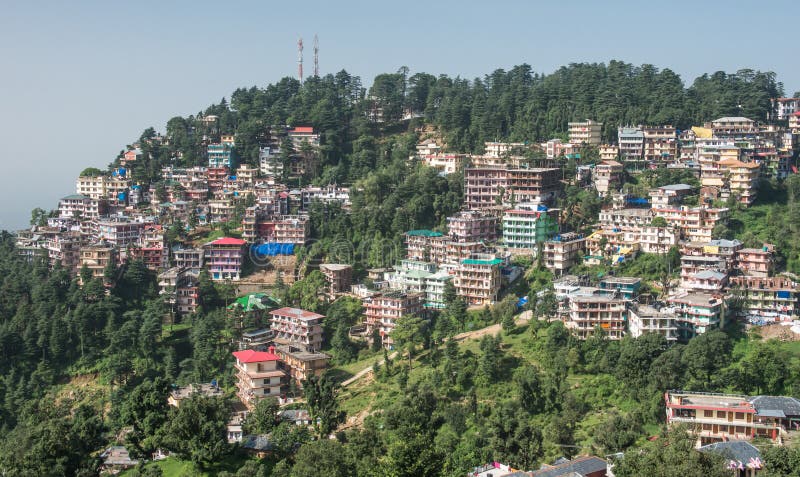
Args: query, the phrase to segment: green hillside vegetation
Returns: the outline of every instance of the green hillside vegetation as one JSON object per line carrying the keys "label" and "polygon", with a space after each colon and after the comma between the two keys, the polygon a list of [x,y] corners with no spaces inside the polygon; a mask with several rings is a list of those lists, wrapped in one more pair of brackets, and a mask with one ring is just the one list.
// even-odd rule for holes
{"label": "green hillside vegetation", "polygon": [[[349,298],[330,303],[319,298],[322,282],[318,271],[289,286],[278,284],[272,292],[286,304],[325,313],[326,351],[333,355],[333,371],[320,382],[312,411],[325,419],[322,428],[312,430],[271,422],[275,453],[263,460],[248,458],[226,442],[224,430],[232,399],[189,399],[176,410],[165,403],[171,386],[216,381],[233,397],[232,339],[238,332],[224,308],[232,299],[232,288],[213,284],[206,273],[200,276],[201,310],[174,326],[157,292],[156,276],[137,260],[94,279],[82,269],[83,286],[63,268],[48,269],[46,257],[21,258],[9,232],[0,235],[0,468],[5,475],[98,475],[100,451],[109,444],[125,444],[134,456],[144,457],[161,448],[174,456],[124,475],[309,476],[462,476],[474,466],[496,460],[531,469],[560,455],[615,452],[639,444],[663,425],[662,392],[671,388],[800,395],[800,351],[795,345],[763,341],[734,328],[710,332],[682,345],[670,346],[656,335],[612,343],[599,334],[582,343],[573,338],[560,322],[513,325],[514,297],[490,309],[469,311],[461,300],[448,300],[448,308],[428,323],[409,320],[396,337],[400,355],[350,387],[337,389],[338,383],[383,358],[383,352],[350,340],[345,331],[360,319],[360,302]],[[141,135],[142,158],[131,166],[132,179],[146,184],[158,182],[164,165],[188,166],[204,164],[203,135],[235,134],[241,160],[254,165],[266,130],[275,125],[311,125],[322,134],[320,173],[299,179],[303,183],[352,185],[352,209],[315,205],[310,212],[312,246],[297,252],[298,261],[328,258],[342,240],[353,244],[356,277],[369,267],[392,265],[402,256],[401,232],[422,228],[444,230],[447,216],[462,208],[463,178],[459,173],[443,177],[433,170],[408,161],[423,127],[440,132],[451,151],[479,151],[486,140],[536,141],[563,134],[568,121],[591,118],[605,122],[608,139],[619,124],[673,124],[682,128],[726,115],[744,115],[761,121],[768,116],[770,98],[783,94],[774,74],[746,70],[702,76],[686,87],[672,71],[614,61],[607,64],[572,64],[545,76],[524,65],[471,80],[401,71],[378,76],[369,90],[345,71],[300,83],[290,77],[263,88],[241,89],[195,116],[170,118],[166,128],[167,144],[149,140],[157,134],[151,127]],[[750,245],[764,240],[777,245],[787,271],[800,272],[799,181],[763,185],[774,190],[751,209],[738,210],[720,236],[737,236]],[[602,202],[583,191],[568,187],[563,207],[571,212],[568,227],[581,231],[591,223]],[[552,275],[530,263],[518,292],[548,290]],[[457,342],[448,337],[502,322],[499,335]],[[658,279],[658,262],[645,256],[623,269]],[[533,307],[536,316],[551,315],[554,296],[546,293]],[[189,239],[183,223],[168,224],[170,244]],[[661,179],[643,174],[631,179],[631,186],[644,188]],[[323,428],[339,425],[341,409],[348,415],[334,441]],[[201,241],[220,236],[220,230],[204,231],[194,238]],[[381,109],[384,122],[371,122],[369,113]],[[200,117],[214,114],[220,119],[208,127]],[[404,109],[423,117],[402,121]]]}

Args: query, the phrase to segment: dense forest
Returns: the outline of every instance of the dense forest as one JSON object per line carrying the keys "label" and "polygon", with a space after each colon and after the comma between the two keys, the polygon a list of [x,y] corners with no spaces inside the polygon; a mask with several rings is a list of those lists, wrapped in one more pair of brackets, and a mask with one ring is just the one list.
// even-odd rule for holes
{"label": "dense forest", "polygon": [[[232,291],[201,276],[202,310],[180,323],[166,322],[154,275],[138,260],[105,273],[117,283],[107,294],[104,281],[85,274],[82,286],[62,268],[48,269],[43,256],[27,262],[15,252],[13,235],[3,232],[0,245],[0,472],[9,476],[97,475],[103,447],[123,442],[135,457],[146,457],[161,448],[191,467],[187,475],[296,476],[462,476],[474,466],[500,459],[525,468],[581,452],[612,453],[643,444],[653,459],[633,458],[621,465],[617,475],[644,475],[657,464],[687,475],[716,475],[718,461],[700,458],[690,473],[676,446],[647,445],[645,437],[661,433],[663,390],[674,388],[800,395],[800,352],[779,342],[763,342],[734,327],[701,335],[687,344],[670,346],[657,335],[612,342],[599,335],[581,343],[558,322],[514,323],[514,302],[506,299],[490,309],[467,311],[464,302],[451,296],[447,308],[430,322],[409,319],[397,326],[401,355],[394,359],[350,340],[345,330],[359,319],[361,308],[357,300],[324,301],[317,296],[324,283],[317,271],[290,286],[279,284],[273,292],[286,303],[325,314],[326,351],[333,355],[334,372],[309,385],[308,404],[322,424],[311,430],[276,422],[269,401],[245,423],[249,431],[272,433],[275,450],[268,459],[248,458],[224,439],[229,401],[194,397],[176,409],[165,404],[170,385],[217,381],[227,392],[233,390],[232,339],[237,332],[226,310]],[[244,163],[254,164],[271,125],[311,125],[322,133],[321,174],[307,179],[315,184],[350,184],[353,190],[351,211],[314,205],[310,213],[313,244],[299,253],[298,259],[322,258],[334,252],[337,242],[353,244],[360,267],[391,265],[401,247],[400,233],[413,228],[443,228],[446,217],[461,208],[463,180],[459,173],[445,177],[408,161],[422,128],[438,131],[451,151],[478,152],[488,140],[538,141],[563,136],[568,121],[592,118],[604,122],[607,139],[614,137],[617,125],[670,123],[682,128],[726,115],[741,115],[764,121],[770,113],[770,98],[784,93],[774,74],[747,70],[700,76],[688,87],[671,70],[612,61],[608,64],[573,64],[543,75],[524,65],[471,80],[406,71],[379,75],[368,89],[346,71],[300,82],[289,77],[264,88],[241,89],[197,115],[169,119],[164,142],[146,141],[157,134],[151,127],[141,135],[142,159],[132,166],[133,178],[144,183],[159,181],[161,167],[205,164],[203,138],[235,133],[237,149]],[[721,234],[780,243],[787,267],[800,267],[794,247],[798,221],[775,218],[800,212],[798,182],[789,181],[749,210],[735,210],[734,221]],[[385,365],[374,364],[375,379],[365,390],[341,390],[337,385],[350,362],[375,364],[384,357]],[[578,189],[567,193],[564,205],[590,218],[601,204]],[[553,277],[529,263],[523,293],[546,290]],[[459,344],[448,336],[500,322],[502,333]],[[778,449],[764,455],[787,475],[798,475],[786,462],[800,461],[797,451]],[[365,398],[375,411],[360,425],[338,432],[334,441],[324,436],[365,407]],[[529,305],[535,316],[547,316],[554,306],[552,293]],[[149,464],[125,475],[161,475],[161,468]],[[199,120],[206,115],[219,116],[215,128]],[[662,439],[684,443],[677,434],[665,434]],[[587,225],[571,217],[573,229]]]}
{"label": "dense forest", "polygon": [[[201,146],[204,135],[235,134],[237,147],[244,162],[257,166],[258,148],[272,125],[311,125],[323,134],[322,173],[313,180],[319,183],[352,183],[389,164],[393,152],[398,146],[384,144],[386,132],[413,131],[422,124],[434,126],[441,132],[449,149],[455,152],[480,152],[485,141],[541,141],[565,135],[568,122],[589,118],[603,122],[605,140],[615,140],[618,125],[671,124],[682,129],[724,116],[745,116],[758,121],[767,120],[772,110],[770,99],[783,95],[783,88],[774,73],[744,70],[731,74],[720,72],[699,77],[687,88],[680,77],[669,69],[660,70],[652,65],[636,66],[618,61],[606,63],[570,64],[550,74],[535,73],[529,65],[520,65],[472,80],[419,73],[411,75],[406,67],[396,73],[378,75],[369,89],[363,87],[360,79],[342,71],[336,74],[309,78],[303,83],[289,77],[263,88],[256,87],[236,89],[228,101],[224,99],[194,116],[171,118],[167,124],[168,145],[150,147],[134,168],[134,178],[156,180],[161,166],[172,164],[177,156],[177,165],[204,165],[204,151]],[[218,115],[218,125],[209,126],[198,119],[207,115]],[[149,137],[156,133],[151,127],[142,136]]]}

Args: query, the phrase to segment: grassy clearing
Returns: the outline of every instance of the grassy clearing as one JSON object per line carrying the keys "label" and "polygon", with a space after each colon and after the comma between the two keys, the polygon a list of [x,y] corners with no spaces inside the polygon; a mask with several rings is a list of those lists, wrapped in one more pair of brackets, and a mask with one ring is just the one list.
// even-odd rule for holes
{"label": "grassy clearing", "polygon": [[[240,453],[234,453],[217,462],[214,463],[201,470],[199,467],[190,461],[183,460],[175,457],[171,457],[146,464],[146,467],[156,467],[160,469],[165,477],[214,477],[223,472],[236,472],[247,461],[256,458]],[[119,474],[121,476],[130,475],[130,470]]]}

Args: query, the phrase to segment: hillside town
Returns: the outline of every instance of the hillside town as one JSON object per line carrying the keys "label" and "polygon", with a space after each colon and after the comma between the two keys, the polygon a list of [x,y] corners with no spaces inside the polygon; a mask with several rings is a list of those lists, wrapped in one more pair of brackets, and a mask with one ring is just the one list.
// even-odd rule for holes
{"label": "hillside town", "polygon": [[[603,123],[591,119],[570,123],[564,137],[540,143],[485,142],[482,155],[449,150],[434,130],[420,130],[416,153],[408,158],[409,164],[432,168],[442,176],[464,174],[462,210],[446,218],[446,229],[410,229],[402,235],[403,250],[389,267],[364,269],[352,256],[341,263],[303,263],[295,256],[313,241],[310,213],[332,206],[347,212],[351,206],[352,184],[301,185],[319,174],[321,135],[312,125],[269,127],[258,153],[258,167],[239,162],[236,135],[221,133],[203,137],[207,166],[161,168],[160,180],[146,185],[133,179],[130,169],[143,159],[143,144],[130,144],[107,170],[87,169],[76,180],[76,188],[33,226],[16,234],[17,252],[31,262],[39,258],[70,272],[81,283],[97,278],[111,290],[125,268],[137,260],[158,276],[158,292],[168,307],[169,323],[179,323],[203,307],[202,280],[228,285],[234,291],[227,315],[239,321],[240,334],[230,360],[235,368],[238,405],[227,426],[230,442],[249,442],[259,453],[269,448],[268,442],[243,434],[240,421],[264,398],[278,398],[281,404],[290,403],[310,377],[320,378],[331,363],[323,333],[323,314],[282,304],[272,291],[280,284],[298,282],[317,269],[326,280],[319,299],[356,298],[362,305],[362,321],[349,329],[349,337],[392,352],[399,351],[394,331],[403,316],[428,317],[449,307],[454,293],[470,309],[487,309],[511,295],[518,309],[539,320],[560,321],[578,341],[602,334],[608,341],[659,333],[668,343],[680,343],[735,322],[758,326],[776,324],[799,334],[798,278],[779,267],[774,243],[747,243],[723,236],[733,209],[747,209],[758,199],[762,180],[784,180],[796,173],[800,138],[800,98],[775,99],[776,120],[761,124],[744,117],[723,117],[682,131],[670,125],[637,125],[618,127],[616,143],[601,142]],[[688,423],[696,431],[698,449],[762,437],[778,443],[789,442],[800,425],[800,400],[777,396],[747,396],[668,390],[665,395],[667,424]],[[468,474],[477,476],[614,475],[605,458],[579,456],[526,474],[498,462]],[[570,229],[569,218],[576,210],[562,208],[567,189],[576,187],[594,196],[600,205],[596,216],[582,218],[592,225],[590,231]],[[534,263],[553,274],[552,286],[533,295],[518,295],[520,279]],[[648,256],[667,271],[661,276],[635,276],[617,272],[641,256]],[[169,403],[176,407],[191,394],[217,395],[218,386],[195,384],[173,390]],[[693,181],[663,184],[644,190],[634,178],[664,172]],[[761,466],[752,459],[741,475],[753,475]],[[219,118],[209,114],[199,119],[214,130]],[[171,137],[154,134],[146,142],[167,144]],[[247,328],[254,315],[267,327]],[[752,445],[740,452],[759,453]]]}

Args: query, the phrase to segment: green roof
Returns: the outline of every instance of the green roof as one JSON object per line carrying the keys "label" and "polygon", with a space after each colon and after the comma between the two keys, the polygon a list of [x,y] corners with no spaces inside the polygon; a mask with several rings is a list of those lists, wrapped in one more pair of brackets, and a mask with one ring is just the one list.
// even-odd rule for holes
{"label": "green roof", "polygon": [[279,306],[279,303],[272,297],[264,293],[254,293],[246,295],[237,298],[228,308],[231,309],[239,305],[246,313],[254,310],[264,310],[270,307],[264,303],[266,302],[271,305]]}
{"label": "green roof", "polygon": [[462,260],[462,264],[471,265],[497,265],[502,264],[503,260],[497,258],[489,260],[469,259]]}
{"label": "green roof", "polygon": [[82,194],[74,194],[63,197],[62,200],[66,200],[83,199],[89,199],[91,198],[87,196]]}
{"label": "green roof", "polygon": [[426,278],[432,275],[432,273],[427,272],[419,270],[411,270],[407,272],[404,274],[408,277],[413,278]]}
{"label": "green roof", "polygon": [[444,235],[440,232],[435,232],[430,230],[424,229],[418,230],[413,230],[406,232],[406,235],[413,236],[438,237]]}

